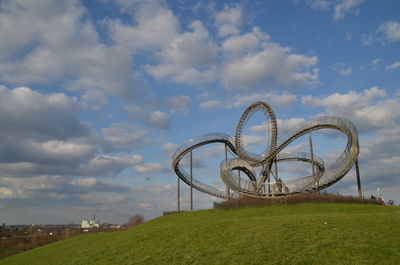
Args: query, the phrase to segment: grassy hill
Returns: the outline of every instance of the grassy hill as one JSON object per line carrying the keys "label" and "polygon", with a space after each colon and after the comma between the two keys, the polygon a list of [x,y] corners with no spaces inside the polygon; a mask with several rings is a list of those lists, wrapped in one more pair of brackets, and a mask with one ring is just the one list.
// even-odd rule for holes
{"label": "grassy hill", "polygon": [[86,235],[61,241],[0,260],[1,265],[56,264],[116,264],[120,265],[127,264],[400,264],[400,207],[353,204],[337,204],[321,203],[319,204],[299,204],[283,206],[271,206],[260,208],[247,208],[228,210],[207,210],[190,213],[175,214],[155,219],[127,231],[103,234]]}

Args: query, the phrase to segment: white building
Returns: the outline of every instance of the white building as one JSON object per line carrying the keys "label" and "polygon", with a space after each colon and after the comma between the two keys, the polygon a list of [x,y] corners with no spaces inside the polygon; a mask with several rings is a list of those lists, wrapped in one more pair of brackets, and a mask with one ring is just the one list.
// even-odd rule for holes
{"label": "white building", "polygon": [[97,223],[93,220],[83,220],[81,226],[81,228],[99,228],[99,224]]}

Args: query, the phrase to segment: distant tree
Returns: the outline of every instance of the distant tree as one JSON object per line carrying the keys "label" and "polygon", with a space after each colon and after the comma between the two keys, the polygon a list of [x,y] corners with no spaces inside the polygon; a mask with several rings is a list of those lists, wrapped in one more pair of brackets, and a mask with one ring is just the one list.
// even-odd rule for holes
{"label": "distant tree", "polygon": [[141,224],[144,222],[144,218],[143,215],[138,214],[133,216],[129,219],[128,226],[128,228],[131,228]]}

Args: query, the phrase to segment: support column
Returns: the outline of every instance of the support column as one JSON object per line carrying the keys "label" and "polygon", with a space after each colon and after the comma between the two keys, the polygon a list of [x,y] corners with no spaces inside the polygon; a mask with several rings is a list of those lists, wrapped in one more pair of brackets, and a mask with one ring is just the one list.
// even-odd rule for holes
{"label": "support column", "polygon": [[357,180],[358,190],[358,194],[361,199],[362,197],[362,192],[360,178],[359,168],[358,159],[356,159],[355,164],[356,174]]}
{"label": "support column", "polygon": [[190,211],[193,211],[193,166],[192,155],[192,151],[190,151]]}
{"label": "support column", "polygon": [[[230,190],[227,184],[226,187],[226,196],[229,201],[230,199]],[[227,161],[228,152],[226,143],[225,145],[225,161]]]}
{"label": "support column", "polygon": [[[312,139],[312,135],[310,131],[309,135],[309,139],[310,151],[311,157],[312,171],[312,175],[315,179],[316,174],[315,176],[314,158],[313,151]],[[317,180],[316,183],[318,185],[319,180]]]}
{"label": "support column", "polygon": [[[238,170],[238,189],[240,190],[241,181],[240,176],[240,170]],[[238,191],[238,196],[240,199],[241,195]]]}
{"label": "support column", "polygon": [[177,200],[177,211],[180,212],[180,179],[178,175],[177,180],[177,189],[178,193]]}

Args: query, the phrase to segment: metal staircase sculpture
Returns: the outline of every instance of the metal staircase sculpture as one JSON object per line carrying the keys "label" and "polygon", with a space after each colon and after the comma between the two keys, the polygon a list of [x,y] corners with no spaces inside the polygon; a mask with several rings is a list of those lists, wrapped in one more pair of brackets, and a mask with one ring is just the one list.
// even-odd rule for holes
{"label": "metal staircase sculpture", "polygon": [[[250,197],[265,198],[273,196],[282,196],[300,193],[319,191],[335,183],[347,174],[357,160],[359,151],[358,135],[354,124],[347,119],[330,116],[324,116],[300,123],[278,137],[278,129],[275,114],[269,105],[264,102],[255,102],[246,109],[240,118],[233,140],[229,135],[222,133],[209,134],[192,139],[178,148],[172,158],[172,168],[180,179],[193,188],[216,197],[228,199],[237,197],[241,195]],[[223,160],[220,165],[220,178],[229,187],[228,192],[203,183],[197,179],[191,178],[190,174],[183,169],[180,163],[184,156],[196,148],[213,143],[223,143],[235,157]],[[347,145],[339,157],[331,165],[325,165],[323,160],[314,154],[311,147],[311,154],[296,152],[285,152],[284,149],[295,140],[304,135],[322,129],[334,129],[339,131],[347,137]],[[242,130],[252,115],[257,112],[262,112],[267,119],[268,143],[266,150],[261,154],[255,154],[244,149]],[[273,173],[273,165],[289,161],[299,161],[311,164],[313,173],[309,176],[288,180],[282,180]],[[247,179],[241,178],[232,172],[240,170],[246,175]],[[256,176],[256,167],[262,167],[260,176]],[[271,181],[272,176],[275,180]]]}

